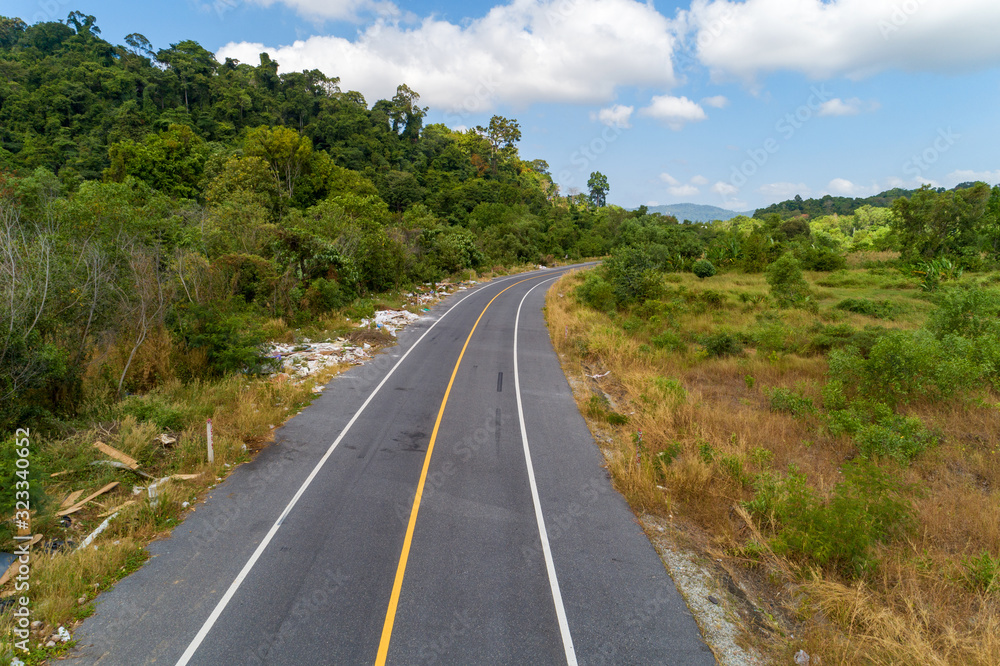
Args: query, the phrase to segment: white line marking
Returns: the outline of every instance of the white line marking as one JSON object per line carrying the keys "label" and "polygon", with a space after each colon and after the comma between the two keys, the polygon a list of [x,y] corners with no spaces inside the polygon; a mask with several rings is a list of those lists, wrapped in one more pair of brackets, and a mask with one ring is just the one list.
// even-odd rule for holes
{"label": "white line marking", "polygon": [[[401,357],[356,412],[316,465],[270,529],[214,609],[176,664],[176,666],[187,666],[193,656],[275,535],[281,525],[347,433],[380,390],[401,364],[438,323],[471,296],[482,289],[475,288],[469,291],[434,322]],[[524,274],[486,283],[482,288],[498,285],[524,275]],[[516,349],[516,330],[515,332],[515,351]],[[515,355],[515,373],[516,371],[516,353]],[[576,664],[575,657],[571,664]]]}
{"label": "white line marking", "polygon": [[433,329],[443,319],[475,292],[469,292],[436,320],[401,357],[360,407],[328,449],[282,512],[236,578],[181,657],[175,666],[186,666],[191,659],[268,545],[286,518],[342,440],[369,404],[406,358]]}
{"label": "white line marking", "polygon": [[520,388],[517,351],[518,343],[519,320],[522,306],[527,297],[535,288],[553,280],[546,280],[535,285],[525,293],[518,307],[515,324],[513,351],[514,355],[514,372],[515,390],[521,434],[528,476],[543,553],[556,613],[568,666],[577,666],[577,659],[561,595],[550,547],[533,470],[523,411]]}

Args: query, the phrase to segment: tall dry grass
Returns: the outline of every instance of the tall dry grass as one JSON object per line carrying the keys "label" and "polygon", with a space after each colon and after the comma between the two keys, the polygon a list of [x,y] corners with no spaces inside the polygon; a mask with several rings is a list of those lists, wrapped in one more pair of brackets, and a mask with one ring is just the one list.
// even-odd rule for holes
{"label": "tall dry grass", "polygon": [[[833,570],[812,569],[775,555],[768,547],[768,525],[758,525],[739,503],[754,496],[753,478],[760,473],[784,473],[793,464],[820,497],[829,497],[842,477],[841,467],[859,454],[850,438],[831,436],[823,426],[821,390],[829,367],[823,355],[767,354],[750,349],[739,357],[709,358],[694,343],[681,353],[649,345],[648,318],[631,333],[624,328],[634,325],[625,315],[605,315],[579,304],[572,293],[583,277],[576,273],[560,279],[548,293],[546,312],[553,342],[567,372],[588,388],[577,396],[582,411],[612,438],[604,447],[613,481],[635,510],[669,517],[691,528],[691,540],[716,557],[729,552],[728,569],[746,574],[747,589],[759,589],[759,580],[768,580],[776,608],[791,589],[797,601],[783,609],[798,639],[759,640],[781,664],[800,648],[830,664],[1000,664],[1000,593],[983,591],[970,583],[969,561],[984,552],[1000,558],[1000,437],[996,392],[973,400],[916,404],[907,409],[940,435],[940,443],[906,467],[883,462],[889,471],[917,489],[910,497],[917,528],[905,539],[877,546],[878,570],[856,582]],[[920,326],[931,306],[901,277],[846,270],[838,274],[808,276],[831,285],[819,288],[820,312],[783,311],[780,322],[792,336],[807,338],[818,324],[832,320],[862,328],[867,325],[907,328]],[[679,294],[715,290],[726,295],[722,307],[675,312],[671,324],[691,339],[720,330],[738,332],[759,325],[762,309],[738,300],[738,293],[767,292],[761,276],[721,275],[699,284],[692,276],[672,276],[668,288]],[[904,314],[892,322],[832,310],[836,302],[848,297],[885,299],[903,304]],[[766,389],[784,388],[813,401],[815,412],[797,416],[772,410]],[[592,395],[606,394],[628,421],[624,426],[601,422],[600,412],[588,408]],[[750,545],[755,554],[764,549],[767,575],[761,576],[758,556],[748,563],[744,555]],[[611,373],[595,382],[583,376]]]}

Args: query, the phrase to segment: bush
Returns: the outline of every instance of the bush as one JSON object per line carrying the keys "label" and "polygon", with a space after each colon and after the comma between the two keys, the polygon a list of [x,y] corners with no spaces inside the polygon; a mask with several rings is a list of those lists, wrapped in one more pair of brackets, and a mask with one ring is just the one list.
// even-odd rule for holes
{"label": "bush", "polygon": [[666,330],[661,333],[650,338],[650,343],[655,347],[661,349],[666,349],[677,352],[683,352],[687,350],[687,345],[681,335],[674,331],[670,330]]}
{"label": "bush", "polygon": [[576,288],[576,296],[580,302],[594,309],[607,312],[615,308],[615,295],[611,284],[606,281],[598,272],[589,272],[583,283]]}
{"label": "bush", "polygon": [[985,336],[1000,337],[1000,293],[992,289],[960,289],[956,288],[945,291],[938,300],[938,306],[930,315],[928,327],[939,339],[949,335],[955,335],[971,339],[978,339]]}
{"label": "bush", "polygon": [[758,475],[754,481],[755,497],[744,504],[755,517],[771,522],[777,532],[771,544],[777,553],[794,556],[856,576],[872,570],[875,566],[874,549],[877,544],[904,534],[912,528],[911,504],[904,496],[907,487],[869,461],[850,462],[842,468],[844,480],[837,484],[830,499],[824,503],[806,482],[806,477],[793,467],[783,479],[772,474]]}
{"label": "bush", "polygon": [[261,374],[271,371],[273,362],[266,354],[265,339],[260,321],[252,315],[225,314],[214,308],[195,305],[186,305],[175,308],[168,321],[173,331],[188,350],[198,350],[204,353],[206,361],[204,367],[189,368],[192,376],[219,376],[232,373]]}
{"label": "bush", "polygon": [[965,576],[968,583],[972,589],[986,593],[992,593],[1000,591],[1000,557],[993,558],[989,552],[984,550],[976,557],[967,558],[964,563],[966,569]]}
{"label": "bush", "polygon": [[989,369],[974,361],[975,348],[968,340],[952,336],[940,341],[927,331],[919,330],[914,332],[894,331],[881,335],[866,359],[854,348],[833,351],[830,355],[830,375],[851,389],[847,393],[882,401],[890,405],[912,402],[922,398],[948,398],[972,389]]}
{"label": "bush", "polygon": [[865,298],[857,299],[849,298],[843,300],[836,304],[835,308],[879,319],[894,319],[902,310],[902,306],[887,300],[873,301]]}
{"label": "bush", "polygon": [[799,262],[790,254],[786,254],[766,268],[766,279],[771,289],[771,295],[781,308],[801,306],[808,302],[811,292],[808,285],[803,276]]}
{"label": "bush", "polygon": [[855,439],[862,456],[868,459],[887,457],[891,458],[902,464],[906,464],[915,456],[937,443],[937,438],[929,433],[920,419],[896,415],[892,415],[875,423],[861,426]]}
{"label": "bush", "polygon": [[721,357],[739,355],[743,353],[743,346],[738,337],[731,333],[725,331],[705,336],[701,341],[706,350],[709,356],[716,357]]}
{"label": "bush", "polygon": [[815,409],[814,405],[811,399],[800,395],[788,389],[782,388],[763,389],[765,394],[769,399],[771,411],[788,413],[798,417],[813,413]]}
{"label": "bush", "polygon": [[694,263],[692,267],[692,272],[699,278],[704,279],[716,275],[717,271],[714,265],[710,261],[703,259]]}
{"label": "bush", "polygon": [[611,283],[617,304],[622,305],[634,302],[640,302],[656,297],[661,288],[659,272],[655,269],[655,263],[647,249],[631,246],[624,246],[616,249],[604,264],[604,269],[607,280]]}

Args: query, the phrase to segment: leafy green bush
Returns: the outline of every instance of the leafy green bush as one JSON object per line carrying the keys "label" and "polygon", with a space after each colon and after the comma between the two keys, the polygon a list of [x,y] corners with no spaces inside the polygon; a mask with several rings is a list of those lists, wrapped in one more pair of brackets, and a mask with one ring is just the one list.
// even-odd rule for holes
{"label": "leafy green bush", "polygon": [[[5,439],[0,439],[0,514],[4,519],[0,524],[0,545],[8,543],[15,533],[13,520],[18,501],[25,501],[25,495],[17,496],[16,492],[28,490],[27,501],[31,512],[39,511],[45,501],[43,490],[43,469],[37,455],[40,443],[38,433],[18,431]],[[25,452],[27,456],[19,456],[19,452]]]}
{"label": "leafy green bush", "polygon": [[861,426],[855,438],[862,456],[869,459],[889,457],[902,464],[906,464],[915,456],[937,443],[937,438],[930,433],[919,418],[899,416],[894,414],[876,422]]}
{"label": "leafy green bush", "polygon": [[622,246],[615,250],[603,266],[607,280],[611,283],[616,302],[620,305],[655,298],[662,288],[659,273],[656,269],[656,264],[647,249],[633,246]]}
{"label": "leafy green bush", "polygon": [[159,397],[151,394],[143,396],[131,396],[119,404],[123,415],[132,415],[140,422],[146,421],[154,423],[162,430],[176,432],[183,430],[187,424],[185,413],[174,405],[165,401]]}
{"label": "leafy green bush", "polygon": [[965,574],[966,580],[972,589],[986,593],[1000,592],[1000,557],[993,558],[989,552],[984,550],[978,556],[967,558],[964,563],[966,569]]}
{"label": "leafy green bush", "polygon": [[846,268],[846,260],[842,254],[830,248],[810,246],[800,247],[795,254],[801,265],[806,270],[828,272],[839,270]]}
{"label": "leafy green bush", "polygon": [[781,308],[800,307],[807,303],[811,293],[808,285],[803,276],[800,265],[793,255],[786,253],[766,268],[766,279],[770,287],[772,296]]}
{"label": "leafy green bush", "polygon": [[846,464],[842,470],[844,478],[835,488],[830,499],[824,502],[807,483],[806,476],[792,467],[786,477],[778,477],[772,473],[759,475],[754,479],[755,497],[744,504],[753,515],[773,525],[776,532],[771,544],[777,553],[796,557],[824,566],[831,566],[845,573],[857,576],[872,570],[876,564],[874,549],[877,544],[905,534],[912,528],[911,504],[905,497],[907,487],[871,462],[857,461]]}
{"label": "leafy green bush", "polygon": [[1000,337],[1000,292],[993,289],[963,289],[955,288],[944,291],[938,299],[937,308],[931,313],[927,326],[939,339],[949,335],[955,335],[970,339],[978,339],[985,336]]}
{"label": "leafy green bush", "polygon": [[849,298],[841,301],[834,306],[838,309],[848,311],[879,319],[893,319],[903,310],[900,305],[887,300],[874,301],[864,298],[857,299]]}
{"label": "leafy green bush", "polygon": [[813,413],[815,411],[815,407],[811,399],[803,396],[789,389],[777,387],[775,388],[765,388],[764,393],[769,398],[771,411],[788,413],[798,417]]}
{"label": "leafy green bush", "polygon": [[881,335],[865,359],[856,349],[834,350],[830,355],[830,376],[843,382],[849,389],[848,393],[883,401],[890,405],[910,402],[923,398],[948,398],[972,389],[982,377],[986,369],[974,361],[974,347],[966,339],[952,336],[939,340],[924,329],[912,332],[894,331]]}
{"label": "leafy green bush", "polygon": [[583,283],[576,288],[576,295],[580,302],[592,308],[605,312],[612,310],[615,306],[615,295],[612,285],[608,282],[597,272],[589,272]]}
{"label": "leafy green bush", "polygon": [[692,271],[698,278],[703,279],[716,275],[717,271],[714,265],[705,258],[694,263],[692,267]]}
{"label": "leafy green bush", "polygon": [[272,370],[274,363],[267,355],[265,339],[260,320],[251,315],[225,314],[216,309],[197,305],[186,305],[175,308],[167,322],[188,350],[203,350],[207,362],[204,368],[190,368],[192,376],[219,376],[231,373],[262,374]]}
{"label": "leafy green bush", "polygon": [[668,329],[650,338],[650,342],[655,348],[666,349],[677,352],[683,352],[687,350],[687,345],[680,334],[672,330]]}
{"label": "leafy green bush", "polygon": [[724,331],[721,331],[716,333],[704,336],[701,341],[708,355],[714,357],[721,357],[739,355],[743,353],[743,345],[738,336],[732,333]]}

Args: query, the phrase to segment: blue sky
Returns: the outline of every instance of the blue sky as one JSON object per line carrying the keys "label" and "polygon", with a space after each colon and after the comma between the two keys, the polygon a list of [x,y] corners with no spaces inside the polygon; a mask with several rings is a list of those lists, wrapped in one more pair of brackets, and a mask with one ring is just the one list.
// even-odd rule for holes
{"label": "blue sky", "polygon": [[1000,184],[1000,136],[996,121],[1000,100],[1000,4],[994,0],[700,0],[649,3],[632,0],[513,0],[509,3],[366,0],[153,0],[139,3],[114,0],[4,0],[0,13],[29,21],[64,19],[72,9],[95,15],[106,40],[121,44],[128,33],[142,33],[158,48],[189,38],[218,54],[256,63],[259,51],[267,49],[286,71],[314,67],[341,78],[341,88],[361,91],[370,103],[393,94],[396,84],[408,83],[432,109],[428,120],[458,128],[485,124],[493,113],[519,119],[523,133],[521,156],[546,160],[563,191],[583,190],[592,170],[606,174],[611,186],[609,202],[624,206],[694,202],[744,211],[795,196],[866,196],[895,186],[950,185],[976,178]]}

